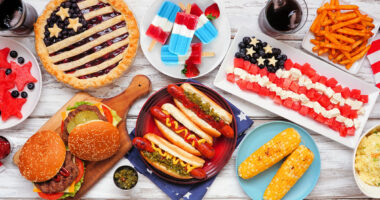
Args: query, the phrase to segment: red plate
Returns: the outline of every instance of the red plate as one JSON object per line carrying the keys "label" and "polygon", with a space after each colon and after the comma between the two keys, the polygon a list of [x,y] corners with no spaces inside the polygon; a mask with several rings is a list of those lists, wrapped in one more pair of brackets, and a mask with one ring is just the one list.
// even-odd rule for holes
{"label": "red plate", "polygon": [[[233,119],[231,126],[233,128],[235,135],[233,139],[227,139],[226,137],[222,136],[218,138],[214,138],[214,143],[215,155],[213,159],[209,160],[204,158],[206,162],[203,168],[206,172],[207,178],[201,180],[197,179],[190,179],[184,180],[175,178],[168,175],[156,169],[143,159],[144,163],[157,175],[163,179],[174,183],[181,184],[192,184],[202,182],[207,180],[218,174],[221,169],[225,166],[231,157],[235,149],[237,138],[237,129],[235,117]],[[160,106],[165,103],[170,103],[174,104],[173,100],[171,96],[167,91],[167,87],[161,89],[151,96],[146,102],[142,108],[137,119],[135,133],[136,137],[141,137],[147,133],[154,133],[163,137],[158,129],[155,124],[152,116],[149,111],[151,107],[156,105]],[[196,88],[204,93],[210,98],[217,103],[223,108],[229,112],[233,114],[232,110],[226,101],[217,93],[213,90],[205,86],[194,83],[190,83]],[[182,83],[177,83],[178,86]]]}

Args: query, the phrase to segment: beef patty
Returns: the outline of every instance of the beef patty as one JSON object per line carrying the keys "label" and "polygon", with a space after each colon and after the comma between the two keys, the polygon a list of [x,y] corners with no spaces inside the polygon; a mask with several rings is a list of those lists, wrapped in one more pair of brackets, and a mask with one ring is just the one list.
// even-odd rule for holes
{"label": "beef patty", "polygon": [[64,127],[63,130],[60,135],[65,144],[67,145],[68,141],[69,134],[67,130],[67,126],[70,121],[73,120],[76,115],[82,111],[91,111],[95,112],[99,119],[99,120],[106,121],[107,121],[107,118],[101,114],[101,113],[97,107],[96,106],[86,105],[79,105],[74,111],[70,112],[66,118],[63,123]]}
{"label": "beef patty", "polygon": [[54,179],[53,181],[54,178],[44,182],[35,182],[34,185],[44,193],[50,194],[51,193],[63,192],[64,190],[70,186],[77,177],[79,172],[78,168],[74,162],[74,160],[73,162],[74,156],[68,151],[67,151],[65,160],[63,166],[70,174],[67,178],[63,176],[58,173],[56,176],[60,176],[60,179],[57,183]]}

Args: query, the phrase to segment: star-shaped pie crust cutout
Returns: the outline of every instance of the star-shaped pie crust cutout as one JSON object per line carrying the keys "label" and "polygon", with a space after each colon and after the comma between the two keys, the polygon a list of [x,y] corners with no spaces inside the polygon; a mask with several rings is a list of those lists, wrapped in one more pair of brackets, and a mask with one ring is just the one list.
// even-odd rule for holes
{"label": "star-shaped pie crust cutout", "polygon": [[58,16],[60,16],[60,17],[62,21],[67,17],[69,17],[69,12],[68,14],[69,8],[66,8],[60,7],[59,11],[55,14]]}
{"label": "star-shaped pie crust cutout", "polygon": [[274,56],[272,56],[269,60],[268,58],[269,64],[270,65],[271,65],[275,66],[277,62],[277,58],[276,60]]}
{"label": "star-shaped pie crust cutout", "polygon": [[48,29],[50,33],[50,37],[52,38],[53,36],[57,38],[58,38],[59,34],[60,33],[62,29],[61,29],[56,25],[58,24],[53,24],[55,25],[51,28],[48,28]]}
{"label": "star-shaped pie crust cutout", "polygon": [[69,25],[66,27],[71,28],[76,32],[77,32],[78,28],[82,26],[81,22],[80,24],[79,22],[79,18],[73,18],[75,19],[69,18]]}
{"label": "star-shaped pie crust cutout", "polygon": [[259,42],[257,39],[258,38],[251,38],[250,45],[256,46]]}
{"label": "star-shaped pie crust cutout", "polygon": [[249,47],[251,48],[246,48],[246,55],[254,56],[252,55],[255,53],[257,52],[252,48],[254,47]]}
{"label": "star-shaped pie crust cutout", "polygon": [[265,54],[266,53],[269,54],[267,53],[272,53],[272,48],[268,43],[267,46],[263,48],[265,50]]}
{"label": "star-shaped pie crust cutout", "polygon": [[265,59],[260,56],[257,60],[259,66],[260,65],[264,65],[266,63],[264,63],[266,59]]}
{"label": "star-shaped pie crust cutout", "polygon": [[33,83],[38,81],[31,75],[31,74],[30,70],[32,66],[32,64],[30,61],[24,65],[22,66],[21,66],[16,63],[12,61],[11,64],[12,73],[16,74],[17,79],[16,77],[15,83],[18,90],[21,91],[23,90],[26,84],[33,82]]}

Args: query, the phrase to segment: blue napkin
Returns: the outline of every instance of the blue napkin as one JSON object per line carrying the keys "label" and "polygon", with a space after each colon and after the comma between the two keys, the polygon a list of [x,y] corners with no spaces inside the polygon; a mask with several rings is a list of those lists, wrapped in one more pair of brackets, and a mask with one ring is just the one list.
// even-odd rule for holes
{"label": "blue napkin", "polygon": [[[151,171],[143,162],[138,150],[136,148],[132,148],[132,150],[125,156],[134,166],[137,171],[147,177],[172,199],[175,200],[182,199],[180,198],[191,200],[201,200],[207,191],[209,187],[213,182],[215,180],[216,176],[206,181],[197,184],[189,185],[180,185],[169,182],[164,180],[160,178]],[[253,125],[253,121],[247,117],[244,113],[232,104],[227,101],[231,108],[236,119],[238,135],[236,148],[245,136],[244,132]],[[135,136],[135,129],[130,134],[131,141]],[[199,83],[191,79],[186,82],[192,82]]]}

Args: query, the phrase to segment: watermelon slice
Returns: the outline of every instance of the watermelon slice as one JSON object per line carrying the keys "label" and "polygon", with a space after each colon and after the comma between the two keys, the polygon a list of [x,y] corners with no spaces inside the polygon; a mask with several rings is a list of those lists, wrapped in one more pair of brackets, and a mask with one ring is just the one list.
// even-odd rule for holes
{"label": "watermelon slice", "polygon": [[232,73],[228,73],[227,76],[227,80],[232,83],[236,82],[235,81],[235,75]]}
{"label": "watermelon slice", "polygon": [[276,81],[277,77],[275,73],[269,73],[268,76],[269,81],[273,83]]}
{"label": "watermelon slice", "polygon": [[234,67],[237,68],[244,68],[244,59],[240,58],[235,58],[234,61]]}
{"label": "watermelon slice", "polygon": [[298,83],[294,82],[292,82],[289,88],[290,90],[296,93],[298,93],[299,86]]}
{"label": "watermelon slice", "polygon": [[251,66],[251,62],[247,61],[244,61],[243,64],[244,64],[244,68],[243,69],[248,72],[249,72]]}
{"label": "watermelon slice", "polygon": [[268,75],[268,72],[266,68],[261,69],[259,70],[259,74],[263,77]]}
{"label": "watermelon slice", "polygon": [[259,93],[260,89],[261,91],[261,86],[257,83],[255,82],[253,83],[253,87],[252,91],[258,93]]}
{"label": "watermelon slice", "polygon": [[0,69],[5,69],[10,68],[10,64],[7,59],[8,55],[10,51],[10,49],[8,48],[4,48],[0,50]]}
{"label": "watermelon slice", "polygon": [[333,88],[334,92],[339,93],[341,93],[343,89],[341,85],[339,85]]}
{"label": "watermelon slice", "polygon": [[347,128],[346,131],[348,136],[354,136],[355,135],[355,131],[356,131],[354,127],[349,127],[351,128]]}
{"label": "watermelon slice", "polygon": [[261,87],[260,92],[259,90],[259,95],[266,96],[268,96],[270,91],[266,88],[265,87]]}
{"label": "watermelon slice", "polygon": [[16,77],[15,83],[18,90],[21,91],[23,90],[26,84],[31,83],[37,82],[37,79],[36,79],[31,75],[30,70],[32,66],[32,64],[30,61],[24,65],[22,66],[21,66],[16,63],[12,61],[11,64],[12,73],[15,73],[17,78]]}
{"label": "watermelon slice", "polygon": [[350,89],[347,87],[345,87],[342,91],[341,93],[342,97],[346,99],[350,97]]}
{"label": "watermelon slice", "polygon": [[318,82],[320,78],[321,77],[317,74],[316,74],[312,77],[310,77],[311,81],[314,83]]}
{"label": "watermelon slice", "polygon": [[286,70],[290,70],[293,66],[294,65],[292,61],[289,59],[287,59],[284,64],[284,67]]}
{"label": "watermelon slice", "polygon": [[331,78],[327,80],[326,85],[327,86],[333,88],[337,85],[338,82],[337,81],[335,78]]}
{"label": "watermelon slice", "polygon": [[359,100],[360,99],[361,91],[357,89],[352,89],[354,90],[351,90],[350,96],[351,98]]}
{"label": "watermelon slice", "polygon": [[300,64],[296,63],[292,66],[295,67],[293,68],[300,69],[301,71],[302,67]]}
{"label": "watermelon slice", "polygon": [[317,101],[325,108],[327,108],[330,104],[330,100],[326,95],[322,95],[320,99]]}
{"label": "watermelon slice", "polygon": [[284,100],[283,103],[284,106],[291,109],[293,105],[293,100],[290,98],[288,98]]}
{"label": "watermelon slice", "polygon": [[248,72],[251,74],[255,75],[258,74],[258,73],[260,69],[257,65],[253,64],[252,64]]}
{"label": "watermelon slice", "polygon": [[349,116],[351,113],[351,107],[348,105],[346,104],[340,107],[340,109],[341,115],[345,117],[349,117]]}
{"label": "watermelon slice", "polygon": [[284,90],[288,90],[291,84],[292,84],[292,80],[288,78],[284,79],[284,81],[282,87]]}
{"label": "watermelon slice", "polygon": [[368,95],[361,95],[359,101],[360,101],[364,103],[368,103],[369,99]]}
{"label": "watermelon slice", "polygon": [[309,107],[305,106],[301,106],[300,110],[299,108],[299,113],[304,116],[306,116],[307,115],[309,111]]}
{"label": "watermelon slice", "polygon": [[283,103],[281,98],[279,96],[275,96],[274,98],[274,102],[277,104],[282,105],[282,103]]}
{"label": "watermelon slice", "polygon": [[304,86],[300,86],[298,90],[299,95],[300,94],[304,94],[305,96],[307,92],[307,88]]}
{"label": "watermelon slice", "polygon": [[327,79],[327,77],[323,76],[321,76],[318,82],[319,82],[324,85],[326,85]]}
{"label": "watermelon slice", "polygon": [[301,108],[301,104],[300,101],[294,101],[292,107],[293,110],[298,112]]}
{"label": "watermelon slice", "polygon": [[23,105],[26,101],[26,99],[22,98],[14,98],[12,97],[10,92],[8,91],[6,91],[2,102],[0,105],[1,115],[3,121],[5,121],[9,119],[10,117],[14,116],[20,119],[22,118],[22,115],[21,110]]}

